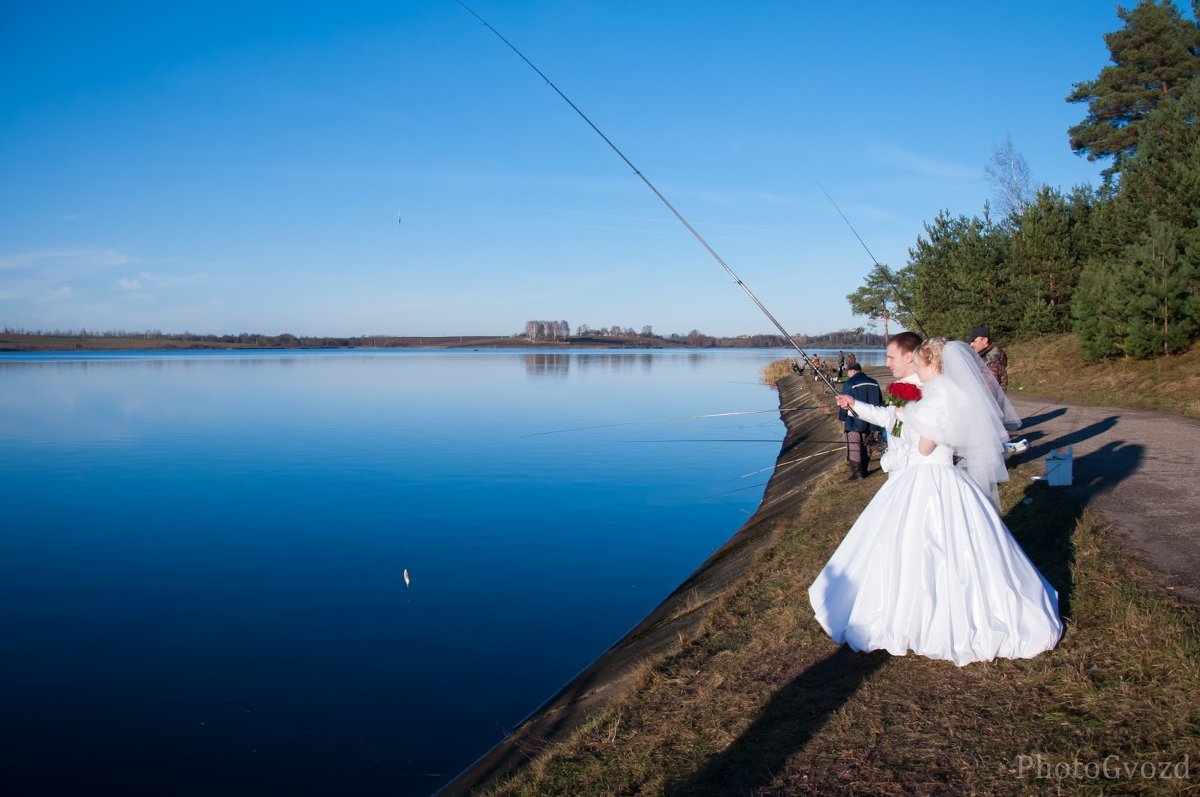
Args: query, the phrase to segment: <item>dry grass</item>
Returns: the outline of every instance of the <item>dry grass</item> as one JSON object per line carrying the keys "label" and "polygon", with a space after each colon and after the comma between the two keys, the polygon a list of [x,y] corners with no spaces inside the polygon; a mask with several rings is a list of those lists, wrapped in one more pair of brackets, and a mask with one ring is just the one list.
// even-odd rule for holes
{"label": "dry grass", "polygon": [[1074,335],[1053,335],[1014,344],[1005,348],[1009,357],[1010,395],[1026,393],[1075,404],[1106,406],[1136,407],[1200,418],[1200,345],[1180,355],[1145,361],[1125,359],[1092,364],[1083,363]]}
{"label": "dry grass", "polygon": [[[832,472],[798,515],[779,525],[775,542],[711,616],[699,634],[659,661],[647,663],[634,694],[606,708],[564,742],[546,749],[526,770],[489,792],[494,795],[605,794],[1031,794],[1167,794],[1200,792],[1200,628],[1193,613],[1176,605],[1118,545],[1109,527],[1051,488],[1028,479],[1038,468],[1024,464],[1002,492],[1010,528],[1062,596],[1068,630],[1056,650],[1028,661],[1001,661],[964,667],[913,657],[856,654],[834,646],[813,619],[806,590],[883,477],[847,484]],[[1189,781],[1138,778],[1037,778],[1037,755],[1046,767],[1095,761],[1130,762],[1191,762]]]}
{"label": "dry grass", "polygon": [[762,369],[760,373],[761,379],[763,383],[771,387],[776,387],[779,381],[785,377],[793,373],[792,367],[793,359],[783,359],[771,362]]}

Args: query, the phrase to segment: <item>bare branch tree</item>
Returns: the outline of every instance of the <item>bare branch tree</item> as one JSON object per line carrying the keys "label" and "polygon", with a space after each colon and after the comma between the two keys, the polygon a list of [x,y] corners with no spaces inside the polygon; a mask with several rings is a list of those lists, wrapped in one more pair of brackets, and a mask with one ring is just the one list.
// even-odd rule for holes
{"label": "bare branch tree", "polygon": [[1006,135],[1004,141],[995,145],[990,159],[985,166],[984,172],[993,188],[997,209],[1005,216],[1014,213],[1020,214],[1033,200],[1039,188],[1034,183],[1028,164],[1024,157],[1015,147],[1010,136]]}

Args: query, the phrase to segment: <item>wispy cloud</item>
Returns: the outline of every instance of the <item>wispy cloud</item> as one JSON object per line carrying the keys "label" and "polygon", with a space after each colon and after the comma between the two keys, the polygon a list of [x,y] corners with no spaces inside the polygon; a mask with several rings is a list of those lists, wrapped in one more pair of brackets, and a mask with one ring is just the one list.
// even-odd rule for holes
{"label": "wispy cloud", "polygon": [[106,268],[129,264],[135,262],[135,258],[111,248],[84,248],[80,249],[47,249],[0,255],[0,270],[36,269],[62,267],[79,268]]}
{"label": "wispy cloud", "polygon": [[953,179],[970,179],[979,178],[982,174],[982,168],[929,157],[896,145],[882,145],[876,149],[877,156],[883,161],[895,167],[925,175]]}
{"label": "wispy cloud", "polygon": [[143,287],[142,283],[137,279],[133,278],[123,278],[118,279],[116,285],[118,289],[128,291],[137,291],[142,289]]}
{"label": "wispy cloud", "polygon": [[209,274],[202,272],[181,275],[147,272],[140,272],[134,282],[139,283],[139,287],[148,286],[159,288],[169,288],[197,283],[208,280]]}

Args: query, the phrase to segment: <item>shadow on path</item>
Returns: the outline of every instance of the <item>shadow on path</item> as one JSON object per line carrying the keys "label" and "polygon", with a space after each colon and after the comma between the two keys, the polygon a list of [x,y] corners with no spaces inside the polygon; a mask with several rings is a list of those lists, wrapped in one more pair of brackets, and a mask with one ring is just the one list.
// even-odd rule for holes
{"label": "shadow on path", "polygon": [[1075,460],[1073,485],[1068,490],[1085,500],[1110,491],[1118,484],[1138,470],[1145,456],[1145,445],[1118,441],[1109,441],[1100,448]]}
{"label": "shadow on path", "polygon": [[1066,407],[1060,407],[1053,410],[1037,415],[1030,416],[1022,419],[1022,429],[1035,426],[1045,421],[1053,419],[1065,415],[1068,411]]}
{"label": "shadow on path", "polygon": [[667,785],[664,794],[679,797],[694,795],[747,795],[771,781],[794,753],[799,752],[824,725],[831,714],[843,705],[870,675],[891,658],[886,652],[858,653],[843,645],[835,652],[811,666],[776,693],[747,730],[724,751],[711,757],[704,765],[684,779]]}
{"label": "shadow on path", "polygon": [[1101,434],[1113,428],[1119,419],[1121,415],[1113,415],[1095,422],[1075,431],[1036,444],[1030,447],[1029,451],[1021,456],[1027,459],[1035,459],[1044,456],[1054,450],[1077,444]]}

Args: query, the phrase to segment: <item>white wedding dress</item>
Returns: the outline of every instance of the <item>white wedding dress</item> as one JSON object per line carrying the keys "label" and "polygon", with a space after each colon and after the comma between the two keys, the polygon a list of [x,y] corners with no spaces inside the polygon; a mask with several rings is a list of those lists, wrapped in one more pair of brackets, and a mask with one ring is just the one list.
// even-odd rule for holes
{"label": "white wedding dress", "polygon": [[[925,657],[950,660],[959,666],[997,658],[1029,658],[1054,647],[1062,633],[1056,592],[1034,566],[1003,524],[989,495],[953,461],[953,450],[940,443],[927,457],[917,449],[915,427],[932,440],[930,423],[954,410],[948,403],[951,394],[938,378],[925,387],[924,399],[906,408],[908,417],[894,443],[906,450],[903,466],[890,472],[888,479],[859,517],[808,592],[817,620],[834,641],[860,651],[883,649],[898,657],[911,651]],[[868,420],[884,408],[855,407]]]}

